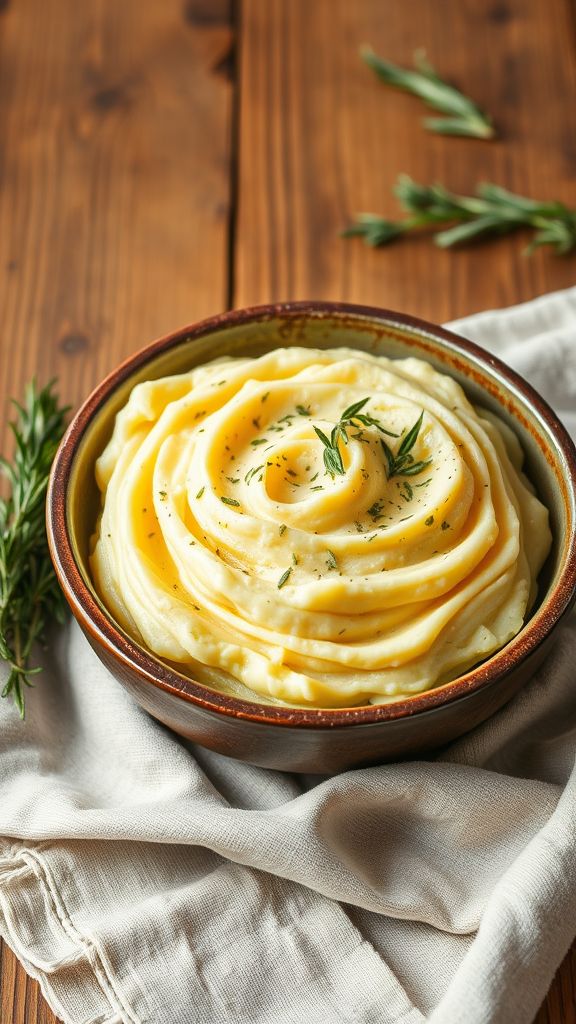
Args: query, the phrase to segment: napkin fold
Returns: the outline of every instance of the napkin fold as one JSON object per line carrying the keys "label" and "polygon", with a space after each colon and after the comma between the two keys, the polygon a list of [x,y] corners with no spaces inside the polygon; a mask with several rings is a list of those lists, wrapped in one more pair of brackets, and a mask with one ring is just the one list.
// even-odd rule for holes
{"label": "napkin fold", "polygon": [[[239,763],[184,741],[147,716],[103,668],[72,621],[56,634],[22,724],[7,701],[0,702],[0,931],[65,1024],[415,1024],[524,1024],[531,1021],[576,930],[576,618],[561,627],[552,655],[521,693],[493,718],[431,759],[346,772],[332,777],[287,775]],[[538,388],[576,436],[576,291],[575,287],[508,310],[480,314],[450,325],[509,362]]]}

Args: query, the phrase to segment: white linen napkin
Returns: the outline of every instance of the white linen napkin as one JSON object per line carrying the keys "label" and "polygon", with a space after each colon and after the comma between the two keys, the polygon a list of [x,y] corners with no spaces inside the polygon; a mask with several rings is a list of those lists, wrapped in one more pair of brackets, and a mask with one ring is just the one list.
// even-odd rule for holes
{"label": "white linen napkin", "polygon": [[[513,1024],[531,1021],[576,930],[576,618],[560,630],[554,651],[528,686],[495,717],[432,759],[347,772],[333,777],[299,777],[247,766],[186,743],[142,712],[98,661],[74,623],[58,632],[22,724],[8,701],[0,701],[0,931],[66,1024],[419,1024]],[[576,435],[576,287],[509,310],[480,314],[451,325],[511,363],[543,393]]]}

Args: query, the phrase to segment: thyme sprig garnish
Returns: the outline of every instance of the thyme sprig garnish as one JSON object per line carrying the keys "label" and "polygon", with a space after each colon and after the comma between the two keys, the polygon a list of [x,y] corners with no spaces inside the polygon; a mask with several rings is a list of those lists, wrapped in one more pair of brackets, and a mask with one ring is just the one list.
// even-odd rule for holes
{"label": "thyme sprig garnish", "polygon": [[448,116],[440,118],[425,118],[423,124],[429,130],[438,134],[464,136],[487,140],[493,138],[495,133],[491,120],[472,100],[453,86],[441,79],[422,51],[418,51],[414,56],[414,69],[403,68],[377,56],[371,48],[365,46],[361,51],[361,57],[380,79],[386,83],[416,96],[423,100],[426,105],[439,112]]}
{"label": "thyme sprig garnish", "polygon": [[432,463],[432,459],[415,461],[411,453],[419,434],[423,420],[424,411],[422,411],[418,419],[404,437],[396,453],[392,451],[384,439],[380,440],[386,461],[387,478],[390,479],[395,476],[415,476]]}
{"label": "thyme sprig garnish", "polygon": [[339,443],[340,438],[346,446],[350,442],[346,428],[355,426],[359,423],[365,426],[375,426],[379,431],[387,436],[395,438],[399,436],[383,427],[381,422],[368,414],[360,412],[370,400],[369,396],[345,408],[338,421],[332,430],[329,438],[322,430],[314,425],[314,430],[324,446],[323,458],[326,471],[332,476],[345,474]]}
{"label": "thyme sprig garnish", "polygon": [[51,382],[41,390],[33,382],[27,387],[23,404],[14,402],[17,412],[15,421],[10,424],[17,446],[12,463],[0,457],[0,469],[9,482],[10,493],[8,498],[0,500],[0,656],[8,663],[10,671],[2,692],[2,697],[11,696],[23,719],[25,709],[25,686],[32,686],[31,677],[39,672],[40,668],[30,666],[35,643],[43,643],[50,620],[64,621],[66,604],[55,575],[49,555],[45,523],[45,501],[50,468],[64,429],[67,409],[60,407]]}
{"label": "thyme sprig garnish", "polygon": [[506,234],[523,228],[530,228],[535,232],[527,252],[548,244],[561,256],[576,248],[576,211],[557,201],[539,201],[518,195],[492,183],[479,183],[473,196],[457,195],[438,183],[430,186],[419,184],[406,175],[400,175],[394,190],[408,216],[404,219],[396,221],[367,213],[358,215],[354,223],[342,233],[346,237],[361,236],[368,245],[375,247],[386,244],[410,232],[442,225],[450,225],[432,235],[435,243],[441,248],[448,248],[486,236]]}

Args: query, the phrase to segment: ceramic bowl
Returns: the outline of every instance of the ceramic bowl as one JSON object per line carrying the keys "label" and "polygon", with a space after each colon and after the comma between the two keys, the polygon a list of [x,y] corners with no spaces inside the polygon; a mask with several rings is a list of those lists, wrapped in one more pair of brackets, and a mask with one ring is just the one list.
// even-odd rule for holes
{"label": "ceramic bowl", "polygon": [[[149,713],[182,735],[220,753],[271,768],[295,771],[326,772],[418,755],[437,749],[482,722],[505,704],[530,677],[551,646],[554,632],[574,601],[576,590],[576,452],[568,434],[544,400],[520,377],[483,349],[437,326],[404,315],[375,308],[320,302],[303,302],[266,306],[231,312],[176,331],[134,354],[96,388],[72,421],[54,462],[48,498],[48,532],[53,561],[61,584],[73,612],[93,648],[113,675]],[[541,575],[537,602],[521,632],[500,651],[452,682],[393,704],[332,710],[296,709],[222,694],[185,676],[130,638],[114,621],[93,590],[88,563],[88,547],[100,502],[94,478],[94,464],[111,434],[115,416],[137,382],[183,371],[221,355],[259,355],[275,347],[294,344],[318,348],[348,346],[392,357],[418,356],[460,381],[471,401],[497,413],[513,427],[525,451],[525,469],[550,513],[554,545]]]}

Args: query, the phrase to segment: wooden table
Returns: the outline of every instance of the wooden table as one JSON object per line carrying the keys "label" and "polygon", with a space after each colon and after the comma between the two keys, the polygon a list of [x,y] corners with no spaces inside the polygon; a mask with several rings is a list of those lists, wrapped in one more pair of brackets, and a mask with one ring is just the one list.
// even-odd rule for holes
{"label": "wooden table", "polygon": [[[575,282],[576,258],[559,259],[544,250],[524,258],[525,239],[505,239],[454,253],[435,250],[427,239],[412,239],[378,252],[338,235],[355,210],[396,211],[390,188],[401,170],[426,183],[437,179],[462,192],[484,178],[539,198],[556,197],[576,206],[576,17],[571,0],[193,0],[0,0],[0,281],[2,396],[17,395],[33,373],[42,381],[57,374],[63,399],[76,405],[108,370],[137,348],[170,329],[233,306],[304,297],[347,300],[387,306],[439,321],[489,307],[511,304]],[[383,88],[359,61],[357,48],[364,42],[402,64],[422,45],[435,65],[495,115],[501,138],[491,144],[424,133],[418,101]],[[4,1024],[47,1024],[56,1020],[9,950],[0,944],[0,1021]],[[537,1024],[576,1023],[575,952],[561,966]]]}

